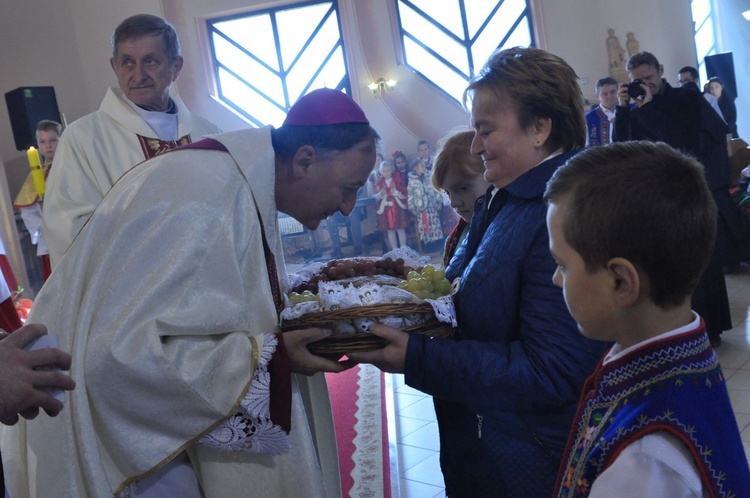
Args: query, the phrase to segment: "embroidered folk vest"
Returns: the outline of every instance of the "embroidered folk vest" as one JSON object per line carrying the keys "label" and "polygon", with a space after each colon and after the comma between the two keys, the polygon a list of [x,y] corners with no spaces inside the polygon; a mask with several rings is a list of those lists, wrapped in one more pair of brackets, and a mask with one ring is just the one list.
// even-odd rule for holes
{"label": "embroidered folk vest", "polygon": [[650,344],[605,365],[600,364],[585,384],[566,453],[566,460],[558,476],[555,497],[587,497],[593,482],[617,457],[626,446],[635,440],[656,431],[666,431],[678,437],[688,448],[700,473],[702,483],[712,497],[737,497],[750,496],[750,472],[717,357],[711,348],[702,322],[698,329]]}

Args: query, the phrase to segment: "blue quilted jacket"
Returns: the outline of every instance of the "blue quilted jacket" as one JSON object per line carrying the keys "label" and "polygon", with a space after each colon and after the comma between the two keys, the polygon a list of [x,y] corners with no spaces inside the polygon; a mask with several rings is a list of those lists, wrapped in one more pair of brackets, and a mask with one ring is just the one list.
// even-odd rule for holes
{"label": "blue quilted jacket", "polygon": [[547,182],[555,170],[574,153],[566,153],[547,160],[498,191],[488,211],[490,193],[477,201],[469,234],[452,261],[447,273],[450,278],[460,278],[460,286],[455,298],[459,328],[455,338],[439,340],[413,334],[409,339],[405,368],[405,383],[433,396],[440,433],[441,461],[448,496],[487,497],[517,496],[530,497],[550,496],[583,383],[609,345],[588,340],[581,335],[567,309],[560,289],[553,285],[552,278],[556,265],[549,252],[545,205],[542,196]]}

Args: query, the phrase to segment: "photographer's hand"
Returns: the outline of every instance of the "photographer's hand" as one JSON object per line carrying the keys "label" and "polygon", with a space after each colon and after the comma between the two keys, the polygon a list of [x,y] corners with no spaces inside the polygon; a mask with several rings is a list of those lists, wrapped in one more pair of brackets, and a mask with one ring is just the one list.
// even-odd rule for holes
{"label": "photographer's hand", "polygon": [[619,105],[623,107],[627,107],[630,101],[630,97],[628,93],[628,83],[621,83],[618,93],[618,99]]}
{"label": "photographer's hand", "polygon": [[636,99],[635,102],[639,109],[644,105],[652,101],[653,95],[650,87],[645,83],[641,82],[640,86],[645,92],[645,96],[641,99]]}

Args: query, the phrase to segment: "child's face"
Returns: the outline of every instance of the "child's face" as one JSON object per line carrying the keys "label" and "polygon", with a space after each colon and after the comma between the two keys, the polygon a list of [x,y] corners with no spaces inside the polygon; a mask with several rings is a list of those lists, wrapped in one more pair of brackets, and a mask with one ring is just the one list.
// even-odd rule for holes
{"label": "child's face", "polygon": [[721,84],[715,81],[709,84],[709,92],[714,95],[717,99],[721,97],[722,92],[723,88]]}
{"label": "child's face", "polygon": [[41,130],[37,132],[37,139],[39,151],[46,161],[52,161],[59,141],[59,136],[56,131],[51,131]]}
{"label": "child's face", "polygon": [[421,161],[417,162],[413,165],[413,170],[416,174],[421,175],[425,173],[426,171],[424,163],[423,164]]}
{"label": "child's face", "polygon": [[473,209],[475,201],[481,196],[485,194],[489,186],[481,173],[471,176],[467,176],[465,171],[461,168],[451,167],[446,173],[442,186],[451,201],[451,206],[464,221],[469,222],[473,214]]}
{"label": "child's face", "polygon": [[428,145],[424,144],[423,144],[418,147],[418,154],[420,158],[424,159],[428,159],[430,156],[430,150]]}
{"label": "child's face", "polygon": [[381,173],[385,178],[389,178],[392,176],[393,170],[391,166],[391,165],[386,162],[382,162],[384,163],[381,163]]}
{"label": "child's face", "polygon": [[400,156],[395,159],[395,165],[397,170],[402,172],[406,170],[406,159]]}
{"label": "child's face", "polygon": [[563,228],[567,218],[567,209],[564,198],[562,204],[549,204],[547,215],[550,251],[558,266],[553,277],[553,283],[562,289],[567,307],[583,335],[591,339],[600,340],[618,340],[612,335],[618,311],[613,293],[615,282],[606,269],[598,269],[592,273],[588,272],[579,253],[567,243],[564,236]]}

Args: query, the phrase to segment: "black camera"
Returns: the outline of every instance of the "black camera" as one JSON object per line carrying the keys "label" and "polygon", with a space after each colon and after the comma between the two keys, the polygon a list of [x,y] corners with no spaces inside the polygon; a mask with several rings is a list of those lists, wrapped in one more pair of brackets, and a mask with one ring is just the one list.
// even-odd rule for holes
{"label": "black camera", "polygon": [[629,83],[627,88],[628,94],[630,97],[636,100],[642,100],[646,95],[646,91],[642,88],[641,84],[643,83],[641,79],[637,79]]}

